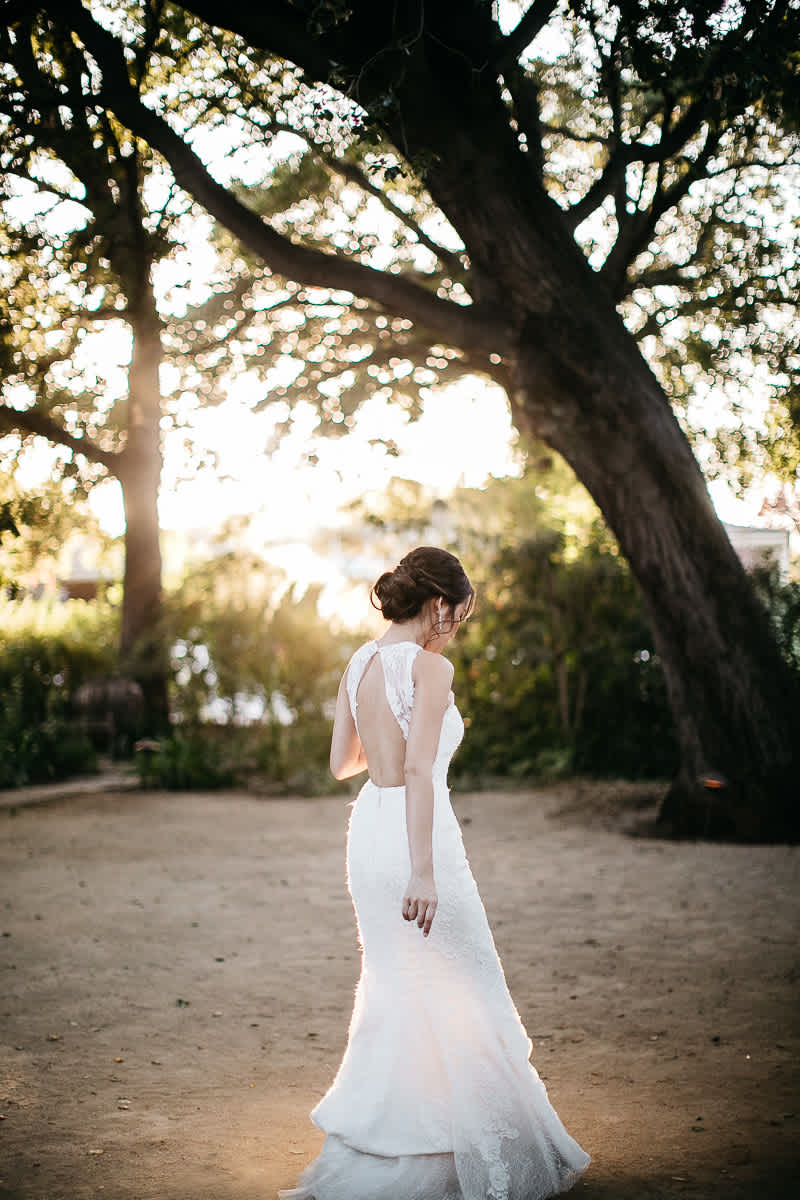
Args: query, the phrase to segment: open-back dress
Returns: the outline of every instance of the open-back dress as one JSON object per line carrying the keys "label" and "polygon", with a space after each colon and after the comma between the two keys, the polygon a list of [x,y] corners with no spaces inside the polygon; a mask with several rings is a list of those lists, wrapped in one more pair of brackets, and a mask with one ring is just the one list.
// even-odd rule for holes
{"label": "open-back dress", "polygon": [[[424,938],[416,924],[402,919],[402,899],[410,876],[405,787],[379,787],[367,779],[353,806],[348,829],[347,874],[362,950],[362,964],[345,1054],[330,1089],[310,1115],[326,1136],[320,1155],[305,1170],[296,1189],[280,1194],[288,1200],[539,1200],[570,1188],[590,1159],[562,1125],[529,1058],[532,1046],[510,995],[450,801],[447,783],[448,765],[463,736],[464,724],[452,697],[443,719],[432,775],[434,790],[433,850],[438,906],[429,937]],[[421,647],[409,641],[380,645],[373,640],[356,651],[347,669],[346,686],[353,719],[358,731],[358,687],[368,664],[379,653],[388,704],[407,740],[414,696],[413,665]]]}

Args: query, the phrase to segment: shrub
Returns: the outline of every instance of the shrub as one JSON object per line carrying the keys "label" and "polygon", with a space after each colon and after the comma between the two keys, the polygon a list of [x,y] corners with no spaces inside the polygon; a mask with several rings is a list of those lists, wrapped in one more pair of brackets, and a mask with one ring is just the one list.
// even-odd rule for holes
{"label": "shrub", "polygon": [[136,759],[138,772],[143,783],[148,786],[170,790],[211,790],[230,786],[236,782],[236,772],[233,765],[236,757],[232,747],[225,748],[210,738],[207,731],[200,730],[174,731],[171,736],[158,742],[158,750],[138,754]]}
{"label": "shrub", "polygon": [[546,529],[533,538],[512,544],[495,554],[477,610],[465,637],[453,643],[459,698],[470,733],[454,764],[455,770],[476,778],[482,774],[554,778],[572,772],[640,778],[668,777],[677,765],[677,749],[664,680],[636,586],[624,561],[598,530],[580,549],[569,544],[562,533]]}
{"label": "shrub", "polygon": [[795,671],[800,673],[800,581],[796,580],[782,581],[778,566],[770,564],[756,568],[752,573],[755,587],[768,613],[774,636],[784,658]]}
{"label": "shrub", "polygon": [[281,726],[274,723],[255,723],[245,726],[198,724],[176,728],[170,736],[156,743],[157,749],[139,751],[136,757],[137,770],[144,786],[171,790],[213,790],[225,787],[244,787],[251,791],[266,793],[298,792],[307,795],[324,794],[338,787],[329,775],[328,760],[331,727],[329,722],[306,720],[291,726]]}
{"label": "shrub", "polygon": [[114,669],[114,613],[105,606],[91,606],[77,600],[66,604],[44,603],[27,599],[0,603],[0,786],[11,787],[54,780],[96,769],[96,755],[94,747],[72,712],[71,696],[84,680]]}

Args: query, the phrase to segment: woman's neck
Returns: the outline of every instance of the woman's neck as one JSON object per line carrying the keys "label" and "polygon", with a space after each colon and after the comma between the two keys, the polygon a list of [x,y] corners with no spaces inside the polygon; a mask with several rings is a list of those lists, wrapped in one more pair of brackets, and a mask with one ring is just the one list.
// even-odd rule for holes
{"label": "woman's neck", "polygon": [[415,619],[405,622],[392,622],[383,636],[378,640],[380,645],[385,645],[402,642],[414,642],[423,648],[430,632],[429,626],[423,620]]}

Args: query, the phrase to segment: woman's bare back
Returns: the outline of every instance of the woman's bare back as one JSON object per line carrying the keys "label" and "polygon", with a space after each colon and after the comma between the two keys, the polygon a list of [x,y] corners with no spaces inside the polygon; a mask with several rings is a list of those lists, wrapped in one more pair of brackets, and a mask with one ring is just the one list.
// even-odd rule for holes
{"label": "woman's bare back", "polygon": [[358,718],[358,731],[368,765],[369,776],[378,787],[404,786],[405,779],[406,742],[396,717],[389,705],[386,694],[386,684],[380,652],[374,654],[363,673],[357,692]]}

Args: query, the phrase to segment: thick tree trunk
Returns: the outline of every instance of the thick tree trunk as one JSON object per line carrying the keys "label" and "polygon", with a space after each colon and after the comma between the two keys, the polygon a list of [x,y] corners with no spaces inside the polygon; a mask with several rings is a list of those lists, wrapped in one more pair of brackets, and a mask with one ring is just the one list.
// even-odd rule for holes
{"label": "thick tree trunk", "polygon": [[516,417],[566,458],[599,505],[639,583],[648,608],[676,722],[682,765],[661,812],[664,827],[682,835],[725,836],[749,840],[799,839],[800,829],[794,761],[800,726],[800,702],[796,679],[780,656],[755,591],[712,508],[700,470],[663,393],[617,318],[601,312],[588,318],[573,312],[563,323],[551,312],[545,329],[541,319],[529,322],[518,362],[519,391],[514,401]]}
{"label": "thick tree trunk", "polygon": [[713,509],[698,464],[662,390],[599,280],[578,250],[555,205],[522,174],[509,144],[508,124],[473,94],[475,110],[459,118],[439,110],[433,136],[447,123],[452,134],[427,178],[437,202],[463,237],[484,298],[507,311],[512,347],[504,352],[517,384],[510,397],[514,419],[562,454],[600,507],[642,589],[664,669],[681,752],[681,766],[661,812],[663,827],[678,834],[760,840],[800,840],[794,767],[800,734],[799,683],[781,657],[756,594]]}
{"label": "thick tree trunk", "polygon": [[160,444],[160,398],[159,369],[162,353],[159,321],[151,303],[146,311],[131,315],[133,350],[129,381],[128,441],[120,457],[117,473],[122,487],[125,512],[125,562],[120,652],[123,669],[140,684],[144,693],[148,732],[162,732],[168,726],[167,660],[162,617],[162,565],[157,504],[162,463]]}

